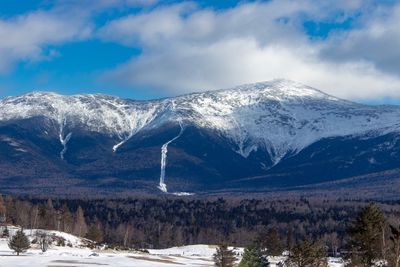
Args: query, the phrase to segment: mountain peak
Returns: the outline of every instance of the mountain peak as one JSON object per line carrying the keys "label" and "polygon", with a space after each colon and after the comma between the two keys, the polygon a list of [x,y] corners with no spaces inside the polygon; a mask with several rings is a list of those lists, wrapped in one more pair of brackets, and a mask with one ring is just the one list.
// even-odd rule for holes
{"label": "mountain peak", "polygon": [[8,97],[5,99],[15,99],[19,98],[30,99],[41,99],[46,100],[44,99],[59,98],[67,98],[65,99],[72,98],[83,98],[104,99],[119,99],[119,97],[114,96],[106,94],[99,93],[91,94],[84,94],[64,95],[56,92],[50,91],[34,90],[34,91],[23,94],[18,96],[12,97]]}
{"label": "mountain peak", "polygon": [[271,96],[281,99],[302,97],[313,98],[320,98],[332,100],[339,100],[338,98],[334,97],[314,88],[295,81],[284,79],[275,79],[270,81],[266,81],[241,85],[233,88],[230,90],[249,91],[255,90]]}
{"label": "mountain peak", "polygon": [[[166,99],[184,98],[191,96],[196,96],[204,94],[211,94],[224,92],[228,93],[234,91],[248,94],[250,93],[268,95],[272,97],[281,98],[306,97],[321,98],[333,100],[340,100],[340,99],[325,93],[319,90],[301,83],[286,79],[274,79],[274,80],[243,84],[235,87],[207,91],[205,92],[195,92],[190,94],[168,98]],[[0,102],[19,99],[20,100],[42,100],[44,101],[56,98],[61,99],[61,98],[68,99],[90,98],[99,100],[104,99],[122,100],[121,98],[114,96],[100,93],[90,94],[63,95],[56,92],[50,91],[35,90],[18,96],[11,96],[0,100]],[[148,100],[151,101],[159,101],[157,100]]]}

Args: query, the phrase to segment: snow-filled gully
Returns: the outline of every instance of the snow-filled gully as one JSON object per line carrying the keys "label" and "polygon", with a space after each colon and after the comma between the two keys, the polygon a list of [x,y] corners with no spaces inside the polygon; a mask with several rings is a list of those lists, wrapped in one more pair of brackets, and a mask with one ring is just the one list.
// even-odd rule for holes
{"label": "snow-filled gully", "polygon": [[162,145],[161,150],[161,165],[160,180],[158,188],[163,192],[168,193],[167,186],[165,182],[165,172],[167,160],[168,145],[179,138],[183,133],[184,129],[183,125],[181,121],[179,121],[180,129],[180,130],[179,134],[169,141]]}
{"label": "snow-filled gully", "polygon": [[60,143],[62,144],[63,148],[60,153],[60,157],[63,161],[64,160],[64,156],[67,150],[67,144],[70,139],[72,135],[72,132],[68,133],[64,139],[64,130],[66,122],[65,118],[60,124],[60,130],[59,135]]}
{"label": "snow-filled gully", "polygon": [[128,141],[134,134],[133,131],[126,137],[125,138],[121,138],[122,140],[120,142],[113,146],[113,148],[112,148],[114,153],[117,152],[118,148]]}

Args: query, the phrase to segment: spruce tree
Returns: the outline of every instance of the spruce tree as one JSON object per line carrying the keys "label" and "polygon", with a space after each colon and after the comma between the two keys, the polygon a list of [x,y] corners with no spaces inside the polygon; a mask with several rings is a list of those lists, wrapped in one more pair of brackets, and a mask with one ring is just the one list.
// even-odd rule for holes
{"label": "spruce tree", "polygon": [[373,264],[376,260],[383,259],[383,255],[384,248],[383,248],[385,221],[385,217],[377,205],[371,203],[363,208],[348,229],[349,238],[348,243],[349,249],[349,253],[348,257],[353,265],[360,264],[367,266],[373,266]]}
{"label": "spruce tree", "polygon": [[268,266],[268,262],[259,248],[255,246],[245,248],[244,252],[243,257],[239,264],[239,267],[266,267]]}
{"label": "spruce tree", "polygon": [[22,230],[20,230],[16,232],[16,233],[11,239],[8,244],[9,248],[13,250],[17,253],[17,255],[18,257],[20,253],[27,251],[30,247],[30,242],[29,240]]}
{"label": "spruce tree", "polygon": [[213,256],[213,261],[214,259],[215,266],[220,267],[233,267],[236,260],[236,257],[234,252],[233,251],[228,249],[227,245],[223,244],[218,247],[216,252]]}

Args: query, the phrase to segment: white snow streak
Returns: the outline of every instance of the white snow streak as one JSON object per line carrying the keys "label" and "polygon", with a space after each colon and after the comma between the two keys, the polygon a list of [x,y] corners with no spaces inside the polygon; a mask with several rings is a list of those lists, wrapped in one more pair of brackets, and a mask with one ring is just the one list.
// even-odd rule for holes
{"label": "white snow streak", "polygon": [[118,148],[126,142],[126,140],[122,140],[122,141],[113,146],[112,150],[113,148],[113,152],[116,152]]}
{"label": "white snow streak", "polygon": [[166,183],[165,182],[165,172],[167,160],[168,145],[179,138],[182,134],[184,130],[184,128],[181,121],[179,121],[180,129],[180,131],[178,135],[164,144],[163,145],[161,149],[161,165],[160,180],[158,188],[163,192],[167,193],[168,192]]}
{"label": "white snow streak", "polygon": [[133,135],[133,132],[126,137],[127,138],[122,139],[122,141],[113,146],[113,149],[112,147],[114,154],[118,149],[118,148],[128,141]]}
{"label": "white snow streak", "polygon": [[70,139],[72,135],[72,132],[68,133],[64,139],[64,130],[66,123],[66,119],[64,119],[60,124],[60,131],[59,136],[60,142],[63,146],[63,148],[60,153],[60,157],[63,161],[64,160],[64,156],[67,150],[67,144]]}

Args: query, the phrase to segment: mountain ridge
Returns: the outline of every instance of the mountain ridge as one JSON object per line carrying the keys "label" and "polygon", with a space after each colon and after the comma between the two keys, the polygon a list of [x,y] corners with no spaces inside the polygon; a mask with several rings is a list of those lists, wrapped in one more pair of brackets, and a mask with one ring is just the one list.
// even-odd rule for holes
{"label": "mountain ridge", "polygon": [[[85,177],[90,175],[99,179],[110,177],[121,179],[144,179],[157,179],[159,174],[166,171],[166,177],[160,177],[159,188],[167,187],[160,183],[164,178],[175,183],[173,187],[183,190],[194,181],[200,185],[210,177],[216,177],[213,183],[219,186],[227,181],[239,181],[245,177],[260,176],[270,177],[278,169],[282,175],[286,169],[293,169],[292,177],[298,168],[304,168],[303,175],[308,175],[302,157],[312,162],[316,154],[322,157],[314,164],[327,161],[330,154],[338,158],[339,164],[347,155],[340,155],[340,150],[347,150],[341,145],[352,140],[358,144],[348,153],[355,153],[354,157],[378,166],[372,171],[380,171],[390,165],[376,160],[374,155],[387,150],[389,154],[394,153],[400,128],[400,106],[373,106],[356,103],[331,96],[311,87],[285,80],[274,80],[267,82],[243,85],[229,89],[203,92],[155,100],[130,100],[102,94],[85,94],[65,96],[54,93],[36,92],[0,100],[0,146],[22,158],[27,157],[31,150],[53,162],[55,171],[67,176]],[[141,163],[131,163],[127,158],[132,157],[139,161],[143,160],[138,151],[148,151],[151,160],[140,168]],[[363,170],[350,165],[352,171],[344,170],[337,178],[363,174]],[[42,145],[37,146],[37,142],[50,145],[51,151],[44,155]],[[363,140],[371,140],[376,147],[368,147]],[[338,150],[327,152],[326,143]],[[328,175],[323,181],[336,178]],[[315,175],[326,176],[322,170]],[[9,162],[10,158],[4,155],[3,160]],[[265,178],[262,183],[269,183],[270,179]],[[357,151],[361,145],[365,151]],[[112,166],[107,162],[112,162],[119,167]],[[289,161],[292,165],[283,168]],[[237,165],[233,168],[228,166],[233,163]],[[297,183],[296,179],[290,178],[293,183]],[[23,131],[25,137],[19,137]],[[308,182],[302,178],[298,181]],[[332,145],[329,140],[336,141]],[[390,167],[398,167],[391,163]]]}
{"label": "mountain ridge", "polygon": [[[29,111],[18,109],[16,117],[26,117],[38,115],[44,115],[57,120],[60,125],[73,113],[67,105],[77,101],[86,102],[95,101],[93,109],[96,113],[108,113],[99,115],[103,118],[96,118],[96,124],[101,126],[101,122],[108,122],[94,131],[101,131],[105,129],[111,134],[118,136],[121,142],[135,134],[145,126],[155,121],[156,117],[162,113],[170,112],[170,119],[177,121],[177,117],[187,115],[181,113],[188,109],[192,113],[208,112],[210,113],[201,126],[206,127],[218,128],[222,126],[226,130],[235,127],[235,117],[228,125],[224,125],[218,116],[217,112],[225,112],[225,117],[236,108],[267,101],[278,101],[282,106],[292,99],[301,101],[314,99],[336,102],[345,107],[349,106],[367,109],[373,107],[336,98],[313,88],[285,80],[275,80],[271,82],[264,82],[239,86],[232,89],[225,89],[185,95],[176,97],[145,101],[126,99],[100,94],[84,94],[65,96],[53,93],[30,93],[17,97],[10,98],[0,101],[0,120],[13,119],[13,114],[7,118],[2,107],[5,102],[11,101],[14,106],[11,110],[19,105],[15,100],[33,101],[35,105]],[[230,102],[219,110],[218,99],[212,103],[210,99],[215,98],[222,94],[224,98],[230,98],[232,93],[236,94]],[[42,100],[46,104],[55,109],[57,114],[41,114],[38,105],[44,103],[37,100]],[[379,106],[374,109],[398,110],[396,107],[389,107]],[[97,114],[87,114],[86,124],[90,124],[90,120]],[[91,109],[86,105],[73,108],[86,111]],[[108,110],[100,110],[99,105],[111,106]],[[296,113],[291,111],[290,117],[296,119]],[[239,148],[243,156],[249,152]],[[58,102],[58,107],[51,104],[48,102]],[[243,101],[239,105],[235,105],[237,101]],[[47,111],[41,107],[42,113]],[[208,110],[202,108],[207,105]],[[193,121],[199,118],[194,116]],[[235,142],[243,142],[242,139]],[[247,94],[242,97],[243,92]],[[24,114],[30,112],[34,114]],[[48,98],[47,104],[45,98]]]}

